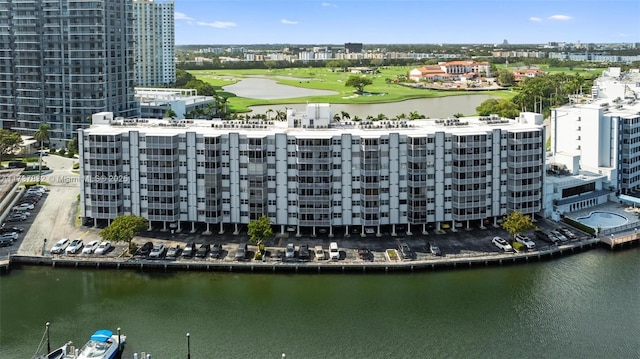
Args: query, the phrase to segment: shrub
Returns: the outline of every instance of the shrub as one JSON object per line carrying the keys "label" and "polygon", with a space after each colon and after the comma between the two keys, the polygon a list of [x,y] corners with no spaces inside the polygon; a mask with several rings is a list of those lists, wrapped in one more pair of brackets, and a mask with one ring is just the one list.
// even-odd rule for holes
{"label": "shrub", "polygon": [[74,169],[79,169],[79,163],[74,163],[72,167]]}
{"label": "shrub", "polygon": [[512,247],[513,247],[515,251],[519,252],[523,250],[525,248],[523,244],[515,241],[512,242]]}
{"label": "shrub", "polygon": [[28,163],[37,162],[39,161],[39,158],[37,157],[31,157],[27,158],[24,158],[23,161]]}
{"label": "shrub", "polygon": [[580,222],[574,220],[565,216],[563,219],[563,221],[571,226],[583,231],[592,235],[596,235],[596,231],[595,229]]}
{"label": "shrub", "polygon": [[74,153],[72,151],[68,151],[66,154],[67,159],[68,158],[72,158],[74,157]]}
{"label": "shrub", "polygon": [[58,154],[59,155],[64,156],[66,154],[66,150],[63,148],[62,148],[57,152]]}

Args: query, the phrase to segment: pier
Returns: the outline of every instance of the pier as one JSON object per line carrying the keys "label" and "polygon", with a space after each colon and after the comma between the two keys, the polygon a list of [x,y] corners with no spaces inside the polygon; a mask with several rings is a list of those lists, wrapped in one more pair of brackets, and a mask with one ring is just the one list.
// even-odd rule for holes
{"label": "pier", "polygon": [[616,249],[628,246],[636,245],[640,243],[640,233],[636,228],[633,232],[629,232],[616,235],[613,234],[609,235],[600,235],[600,242],[610,247],[611,250]]}

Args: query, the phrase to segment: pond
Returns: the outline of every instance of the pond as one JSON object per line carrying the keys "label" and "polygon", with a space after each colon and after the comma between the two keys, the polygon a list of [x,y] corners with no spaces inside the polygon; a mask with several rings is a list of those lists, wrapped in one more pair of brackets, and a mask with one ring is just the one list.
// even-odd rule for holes
{"label": "pond", "polygon": [[[334,115],[343,111],[352,117],[357,116],[364,119],[368,116],[377,117],[378,114],[383,114],[389,118],[393,118],[403,113],[408,117],[411,112],[415,111],[428,118],[444,118],[459,113],[469,116],[476,113],[476,107],[486,100],[495,97],[485,94],[462,95],[432,98],[415,99],[389,103],[363,104],[331,104]],[[235,84],[222,87],[226,91],[231,92],[241,97],[260,99],[280,99],[335,94],[335,91],[307,89],[279,84],[274,80],[262,78],[250,78],[242,80]],[[262,105],[249,107],[253,113],[264,114],[270,109],[284,111],[288,108],[293,108],[299,111],[303,111],[307,104],[283,104],[279,105]]]}

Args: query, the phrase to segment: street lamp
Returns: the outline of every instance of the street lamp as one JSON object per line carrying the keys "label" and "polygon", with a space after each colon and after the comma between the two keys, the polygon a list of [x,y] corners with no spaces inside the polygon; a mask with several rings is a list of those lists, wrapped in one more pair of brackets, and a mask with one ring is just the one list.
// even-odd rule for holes
{"label": "street lamp", "polygon": [[186,334],[187,342],[187,350],[188,348],[187,355],[187,359],[190,359],[190,333],[188,333]]}

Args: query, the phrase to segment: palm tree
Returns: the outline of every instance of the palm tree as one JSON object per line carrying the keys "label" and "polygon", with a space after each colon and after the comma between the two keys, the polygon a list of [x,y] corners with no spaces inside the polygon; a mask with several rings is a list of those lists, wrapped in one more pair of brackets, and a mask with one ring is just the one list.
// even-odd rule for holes
{"label": "palm tree", "polygon": [[275,112],[274,111],[273,109],[269,108],[269,110],[268,108],[266,112],[267,116],[267,119],[270,120],[271,118],[271,113]]}
{"label": "palm tree", "polygon": [[346,111],[341,111],[341,118],[344,120],[350,120],[350,116],[349,113],[345,112]]}
{"label": "palm tree", "polygon": [[51,126],[45,123],[41,123],[39,127],[38,131],[35,132],[34,137],[35,140],[40,142],[39,164],[38,181],[39,185],[41,183],[42,161],[43,150],[44,142],[48,142],[50,138],[49,130]]}

